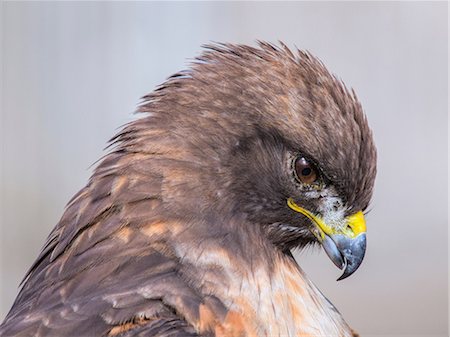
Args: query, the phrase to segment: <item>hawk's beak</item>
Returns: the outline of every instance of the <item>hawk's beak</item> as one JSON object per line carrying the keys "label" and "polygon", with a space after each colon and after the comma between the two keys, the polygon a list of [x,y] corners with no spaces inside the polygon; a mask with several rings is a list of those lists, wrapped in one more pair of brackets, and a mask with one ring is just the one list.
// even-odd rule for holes
{"label": "hawk's beak", "polygon": [[297,205],[290,197],[287,202],[289,207],[295,211],[303,214],[315,223],[317,231],[313,233],[321,243],[325,251],[329,257],[337,267],[345,271],[337,280],[345,279],[356,271],[362,262],[365,254],[366,246],[366,228],[364,216],[362,210],[345,218],[345,224],[339,228],[329,226],[319,217],[313,214],[309,211]]}

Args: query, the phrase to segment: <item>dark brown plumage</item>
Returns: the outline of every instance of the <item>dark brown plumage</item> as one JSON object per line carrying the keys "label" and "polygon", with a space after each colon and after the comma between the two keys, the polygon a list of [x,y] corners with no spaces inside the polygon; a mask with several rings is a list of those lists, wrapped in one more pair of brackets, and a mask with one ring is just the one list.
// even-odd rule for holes
{"label": "dark brown plumage", "polygon": [[[321,62],[302,50],[294,54],[284,46],[261,43],[259,48],[237,45],[210,44],[189,70],[177,73],[145,98],[139,109],[145,116],[128,124],[112,140],[113,149],[99,164],[88,183],[69,203],[60,221],[49,237],[40,255],[29,271],[14,305],[0,328],[1,336],[219,336],[310,335],[321,333],[350,336],[351,331],[337,312],[305,277],[289,253],[289,249],[317,242],[333,242],[327,250],[335,263],[340,259],[349,264],[352,258],[342,253],[340,242],[333,234],[341,234],[348,218],[369,206],[376,170],[376,155],[372,137],[360,104],[353,93],[327,71]],[[300,156],[318,176],[312,184],[303,184],[293,169],[293,163]],[[315,215],[312,219],[296,212],[287,203],[289,199]],[[323,228],[313,221],[317,217],[330,225]],[[357,268],[364,253],[362,248],[362,255],[349,274]]]}

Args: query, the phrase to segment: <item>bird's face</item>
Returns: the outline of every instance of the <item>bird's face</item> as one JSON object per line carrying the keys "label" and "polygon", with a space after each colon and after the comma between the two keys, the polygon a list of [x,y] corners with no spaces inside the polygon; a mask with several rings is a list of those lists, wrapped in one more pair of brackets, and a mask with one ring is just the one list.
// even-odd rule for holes
{"label": "bird's face", "polygon": [[291,160],[291,171],[295,177],[295,182],[298,186],[299,191],[298,202],[292,197],[287,198],[287,204],[289,208],[309,219],[309,230],[322,245],[328,256],[338,268],[344,269],[344,273],[338,280],[344,279],[356,271],[364,258],[366,246],[366,227],[364,215],[362,210],[349,214],[345,202],[332,183],[319,169],[313,162],[299,154]]}
{"label": "bird's face", "polygon": [[[284,250],[316,243],[321,244],[328,256],[337,267],[344,270],[340,280],[352,275],[360,265],[364,257],[366,246],[366,226],[364,212],[368,203],[359,203],[361,197],[355,196],[355,192],[344,187],[351,185],[345,182],[344,177],[322,165],[321,160],[317,159],[282,140],[275,137],[263,136],[259,133],[254,142],[248,142],[240,154],[235,156],[237,167],[234,173],[236,184],[236,194],[242,197],[237,199],[237,208],[247,214],[252,221],[262,224],[270,240]],[[358,183],[365,184],[364,178]]]}

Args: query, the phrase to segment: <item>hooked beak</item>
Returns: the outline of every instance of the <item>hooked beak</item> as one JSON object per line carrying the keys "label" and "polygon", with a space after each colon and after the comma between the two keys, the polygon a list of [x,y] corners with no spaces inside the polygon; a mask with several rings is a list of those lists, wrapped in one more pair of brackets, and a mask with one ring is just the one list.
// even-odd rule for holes
{"label": "hooked beak", "polygon": [[317,230],[313,232],[321,244],[327,254],[332,261],[339,269],[344,270],[343,274],[337,279],[338,281],[346,278],[354,273],[362,263],[365,254],[366,246],[366,229],[364,216],[362,210],[345,218],[345,225],[339,228],[335,228],[328,225],[319,217],[313,214],[307,210],[297,205],[290,197],[287,202],[289,207],[295,211],[304,215],[315,223]]}

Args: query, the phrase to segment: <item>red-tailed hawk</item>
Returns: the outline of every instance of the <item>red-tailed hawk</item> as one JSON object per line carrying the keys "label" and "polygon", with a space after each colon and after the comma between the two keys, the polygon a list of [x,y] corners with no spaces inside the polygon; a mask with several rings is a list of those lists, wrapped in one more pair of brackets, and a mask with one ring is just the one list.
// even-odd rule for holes
{"label": "red-tailed hawk", "polygon": [[124,127],[112,140],[112,149],[99,164],[86,186],[73,197],[25,279],[21,291],[0,329],[2,336],[352,336],[352,331],[338,312],[309,280],[296,263],[289,249],[320,243],[334,263],[343,270],[342,279],[353,273],[362,261],[366,246],[364,213],[370,201],[376,172],[376,152],[367,122],[357,98],[314,57],[303,51],[291,52],[287,47],[261,43],[258,48],[224,44],[209,45],[188,70],[177,73],[145,98],[139,109],[145,115]]}

